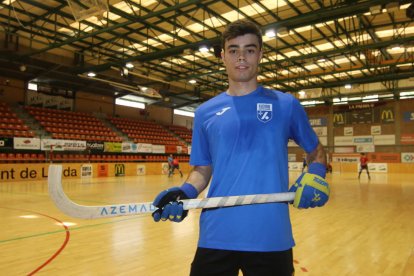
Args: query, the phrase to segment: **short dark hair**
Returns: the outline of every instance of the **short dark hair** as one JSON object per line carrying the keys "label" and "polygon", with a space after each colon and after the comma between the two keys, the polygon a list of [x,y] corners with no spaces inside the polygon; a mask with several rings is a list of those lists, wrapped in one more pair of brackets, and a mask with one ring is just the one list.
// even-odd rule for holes
{"label": "short dark hair", "polygon": [[221,45],[222,49],[224,49],[225,42],[231,39],[248,34],[252,34],[257,36],[259,43],[259,47],[261,50],[263,44],[261,28],[260,30],[259,26],[252,22],[244,19],[242,19],[231,23],[228,25],[222,34],[222,38]]}

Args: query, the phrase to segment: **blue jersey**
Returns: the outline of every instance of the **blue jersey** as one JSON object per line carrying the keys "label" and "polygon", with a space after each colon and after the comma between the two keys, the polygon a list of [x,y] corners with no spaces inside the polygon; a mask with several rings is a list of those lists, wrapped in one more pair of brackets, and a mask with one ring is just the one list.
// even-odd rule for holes
{"label": "blue jersey", "polygon": [[[307,152],[315,150],[318,144],[318,138],[309,123],[307,115],[299,102],[293,96],[277,91],[266,89],[259,86],[256,90],[246,96],[233,96],[223,93],[201,105],[195,113],[190,164],[194,166],[204,166],[211,165],[213,173],[207,197],[276,193],[288,191],[288,171],[287,146],[288,140],[292,139]],[[294,246],[288,207],[287,203],[271,203],[203,210],[200,220],[200,234],[198,246],[206,248],[245,251],[279,251],[286,250]]]}

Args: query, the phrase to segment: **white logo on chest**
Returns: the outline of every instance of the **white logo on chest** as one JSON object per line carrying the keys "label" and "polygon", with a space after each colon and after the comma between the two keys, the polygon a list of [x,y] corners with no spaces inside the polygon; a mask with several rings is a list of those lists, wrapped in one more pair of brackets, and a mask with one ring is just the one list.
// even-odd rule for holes
{"label": "white logo on chest", "polygon": [[216,115],[220,116],[224,114],[227,110],[231,109],[231,107],[226,107],[221,110],[222,111],[216,112]]}
{"label": "white logo on chest", "polygon": [[265,123],[266,123],[272,119],[272,104],[266,103],[257,103],[257,119],[262,122]]}

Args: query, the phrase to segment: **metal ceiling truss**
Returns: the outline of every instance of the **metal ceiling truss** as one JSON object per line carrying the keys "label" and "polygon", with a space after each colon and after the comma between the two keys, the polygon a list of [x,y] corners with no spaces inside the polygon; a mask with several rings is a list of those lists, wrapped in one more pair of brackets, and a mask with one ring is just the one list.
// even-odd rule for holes
{"label": "metal ceiling truss", "polygon": [[[287,34],[264,40],[264,60],[260,66],[260,82],[267,86],[294,93],[303,90],[318,88],[333,89],[349,83],[360,84],[374,82],[381,82],[387,91],[398,91],[400,80],[412,78],[414,74],[413,64],[414,26],[412,18],[407,18],[404,11],[382,12],[373,15],[368,13],[373,6],[385,7],[391,0],[285,0],[276,6],[270,6],[279,1],[249,0],[163,0],[108,0],[109,12],[99,20],[86,19],[75,24],[66,0],[9,0],[0,2],[0,26],[5,34],[5,47],[0,53],[0,60],[14,64],[27,64],[30,68],[25,72],[16,72],[17,77],[70,85],[76,89],[90,88],[92,82],[98,93],[113,95],[113,87],[77,76],[92,70],[112,82],[120,82],[119,87],[150,85],[163,92],[163,96],[172,99],[168,101],[157,101],[152,104],[174,107],[196,104],[226,89],[227,83],[221,60],[217,56],[217,48],[220,44],[220,34],[226,24],[233,20],[230,15],[248,19],[259,24],[264,32],[269,29],[284,30]],[[63,54],[70,62],[54,66],[40,60],[47,55]],[[130,61],[136,66],[128,77],[121,77],[117,68],[123,68]],[[197,51],[202,44],[216,49],[205,56]],[[395,44],[410,49],[394,53],[388,50]],[[16,37],[13,50],[6,44],[11,35]],[[12,68],[0,68],[1,73],[13,75]],[[400,6],[413,3],[411,0],[399,0]],[[392,29],[392,36],[378,35]],[[118,97],[130,93],[130,91],[118,91]],[[186,83],[191,79],[197,80],[196,86]]]}

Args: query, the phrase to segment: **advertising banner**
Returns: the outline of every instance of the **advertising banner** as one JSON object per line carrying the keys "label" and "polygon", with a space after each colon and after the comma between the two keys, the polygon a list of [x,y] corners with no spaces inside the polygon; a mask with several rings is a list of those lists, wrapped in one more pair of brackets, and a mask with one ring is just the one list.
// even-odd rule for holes
{"label": "advertising banner", "polygon": [[104,151],[107,152],[122,152],[122,143],[110,142],[105,142],[104,145]]}
{"label": "advertising banner", "polygon": [[0,149],[13,149],[13,138],[9,137],[4,137],[0,138]]}
{"label": "advertising banner", "polygon": [[408,145],[414,145],[414,134],[401,134],[401,136],[400,140],[401,144]]}
{"label": "advertising banner", "polygon": [[395,135],[377,135],[375,136],[374,137],[374,145],[394,145],[396,144],[396,140]]}
{"label": "advertising banner", "polygon": [[144,153],[152,153],[152,146],[154,145],[150,144],[142,143],[138,143],[137,146],[137,152]]}
{"label": "advertising banner", "polygon": [[122,145],[122,152],[135,153],[136,153],[138,149],[137,150],[137,145],[133,143],[131,143],[123,142]]}
{"label": "advertising banner", "polygon": [[407,111],[409,112],[404,112],[403,114],[403,118],[404,122],[410,122],[414,121],[414,111]]}
{"label": "advertising banner", "polygon": [[83,164],[81,167],[81,178],[92,178],[93,174],[93,169],[92,164]]}
{"label": "advertising banner", "polygon": [[98,169],[97,173],[98,177],[107,177],[108,175],[108,164],[100,164],[98,165]]}
{"label": "advertising banner", "polygon": [[88,142],[88,140],[86,143],[87,149],[90,149],[92,153],[93,152],[100,153],[104,151],[104,143],[102,142]]}
{"label": "advertising banner", "polygon": [[41,140],[38,138],[29,138],[15,137],[13,142],[14,144],[14,149],[36,150],[40,150],[41,146]]}
{"label": "advertising banner", "polygon": [[323,117],[319,117],[321,118],[311,118],[309,119],[310,125],[314,127],[317,126],[327,126],[327,118]]}
{"label": "advertising banner", "polygon": [[353,127],[344,127],[344,136],[353,136]]}
{"label": "advertising banner", "polygon": [[163,154],[167,152],[165,150],[165,145],[152,145],[152,152],[155,153]]}
{"label": "advertising banner", "polygon": [[137,171],[137,175],[145,175],[146,173],[146,166],[142,164],[138,164],[137,166],[137,170],[135,171]]}
{"label": "advertising banner", "polygon": [[82,151],[86,150],[86,141],[68,140],[48,139],[41,139],[41,150],[51,150],[52,147],[54,151]]}
{"label": "advertising banner", "polygon": [[288,165],[289,171],[301,171],[302,169],[303,163],[301,162],[289,162]]}
{"label": "advertising banner", "polygon": [[401,162],[404,163],[414,163],[414,152],[405,152],[401,153]]}

